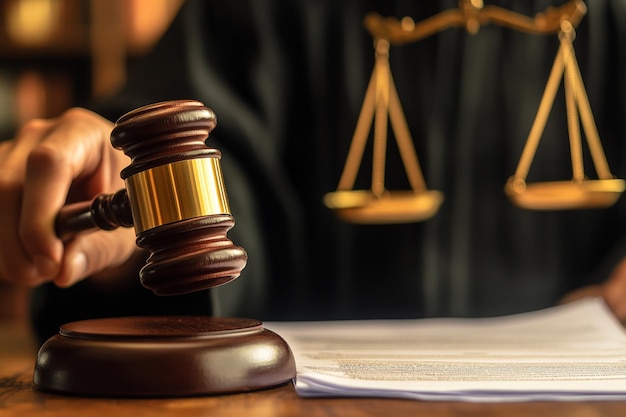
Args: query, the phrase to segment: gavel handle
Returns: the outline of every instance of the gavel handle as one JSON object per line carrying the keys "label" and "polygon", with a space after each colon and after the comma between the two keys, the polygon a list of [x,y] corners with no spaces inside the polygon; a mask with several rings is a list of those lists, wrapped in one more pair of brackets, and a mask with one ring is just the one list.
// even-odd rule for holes
{"label": "gavel handle", "polygon": [[113,194],[102,194],[93,199],[95,200],[71,204],[64,206],[58,213],[55,224],[56,235],[64,241],[70,240],[75,235],[80,232],[97,229],[108,230],[112,230],[118,227],[132,227],[133,223],[129,200],[125,188]]}

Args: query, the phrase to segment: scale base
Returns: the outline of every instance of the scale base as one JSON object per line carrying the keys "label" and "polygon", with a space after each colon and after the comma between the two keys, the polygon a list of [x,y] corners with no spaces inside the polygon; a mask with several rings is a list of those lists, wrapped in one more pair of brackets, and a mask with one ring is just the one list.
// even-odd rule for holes
{"label": "scale base", "polygon": [[442,193],[436,190],[412,191],[388,191],[378,197],[368,190],[346,190],[327,193],[324,197],[324,202],[327,207],[334,210],[341,219],[348,222],[366,224],[387,224],[417,222],[429,219],[436,214],[444,198]]}
{"label": "scale base", "polygon": [[522,208],[537,210],[558,210],[607,208],[616,203],[626,187],[626,182],[621,179],[607,179],[576,181],[564,181],[542,182],[527,184],[523,179],[512,177],[505,184],[505,191],[514,204]]}
{"label": "scale base", "polygon": [[286,383],[295,376],[295,362],[290,348],[280,336],[264,328],[260,321],[250,319],[191,316],[139,316],[78,321],[61,326],[59,333],[43,344],[38,353],[34,373],[34,384],[38,389],[63,394],[106,397],[180,397],[252,391]]}

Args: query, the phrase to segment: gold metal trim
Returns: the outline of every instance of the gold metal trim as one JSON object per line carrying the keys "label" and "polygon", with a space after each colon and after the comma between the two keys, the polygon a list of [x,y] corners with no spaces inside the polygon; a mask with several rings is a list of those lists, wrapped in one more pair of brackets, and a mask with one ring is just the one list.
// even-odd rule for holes
{"label": "gold metal trim", "polygon": [[413,43],[449,28],[463,27],[471,34],[476,34],[482,26],[493,24],[532,34],[551,34],[561,32],[561,22],[568,21],[576,28],[587,12],[587,8],[583,0],[571,0],[559,7],[550,7],[531,18],[497,6],[485,6],[482,0],[459,0],[458,7],[446,10],[419,22],[415,22],[409,17],[398,19],[391,17],[383,17],[376,13],[370,13],[365,17],[364,25],[374,39],[386,39],[392,45],[397,46]]}
{"label": "gold metal trim", "polygon": [[211,157],[186,160],[152,168],[133,175],[126,179],[126,187],[129,197],[136,234],[161,225],[195,217],[216,214],[231,214],[224,185],[219,158]]}

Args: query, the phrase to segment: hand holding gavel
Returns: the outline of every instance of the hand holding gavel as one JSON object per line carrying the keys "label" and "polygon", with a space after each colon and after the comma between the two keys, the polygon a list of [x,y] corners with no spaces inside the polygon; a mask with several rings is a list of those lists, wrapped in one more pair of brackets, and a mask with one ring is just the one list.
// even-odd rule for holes
{"label": "hand holding gavel", "polygon": [[[226,233],[233,225],[219,167],[219,151],[207,147],[204,142],[216,123],[215,114],[197,101],[176,101],[153,104],[133,111],[119,119],[112,131],[110,123],[87,110],[75,109],[52,121],[34,121],[26,125],[14,140],[0,145],[0,278],[34,285],[52,280],[61,285],[69,285],[98,270],[121,262],[132,254],[134,247],[131,234],[123,228],[110,232],[80,233],[95,227],[107,229],[134,224],[138,245],[149,250],[151,255],[141,274],[143,284],[158,294],[175,294],[194,291],[223,284],[237,277],[247,261],[245,251],[227,240]],[[64,206],[68,202],[88,200],[97,195],[93,202]],[[122,153],[111,148],[111,143],[131,158],[130,165]]]}

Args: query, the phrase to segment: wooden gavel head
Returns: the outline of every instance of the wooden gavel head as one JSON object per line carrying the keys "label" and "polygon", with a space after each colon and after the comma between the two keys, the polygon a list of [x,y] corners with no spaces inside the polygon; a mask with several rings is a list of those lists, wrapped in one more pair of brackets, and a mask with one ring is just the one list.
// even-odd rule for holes
{"label": "wooden gavel head", "polygon": [[[244,249],[233,244],[225,235],[234,225],[227,198],[220,165],[220,151],[206,146],[205,141],[216,124],[216,117],[213,111],[197,101],[181,100],[153,104],[136,109],[119,118],[111,134],[111,144],[131,158],[131,164],[123,169],[121,175],[125,182],[125,188],[116,194],[99,196],[90,204],[87,222],[102,229],[112,229],[118,226],[134,226],[138,245],[150,252],[146,265],[140,270],[140,278],[143,285],[158,295],[174,295],[192,292],[224,284],[238,277],[247,263],[247,255]],[[60,215],[61,220],[57,219],[57,233],[62,234],[66,230],[84,228],[72,223],[81,223],[81,215]]]}

